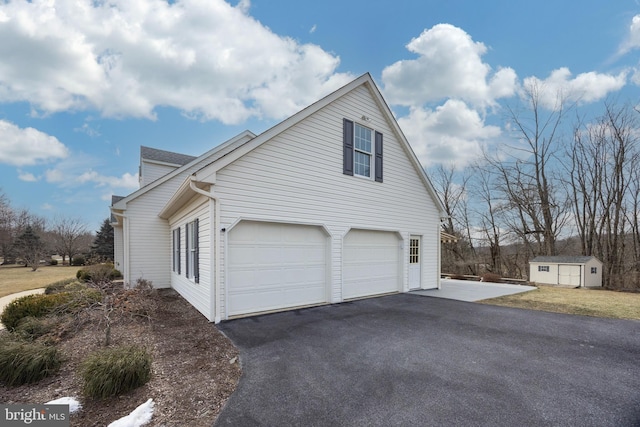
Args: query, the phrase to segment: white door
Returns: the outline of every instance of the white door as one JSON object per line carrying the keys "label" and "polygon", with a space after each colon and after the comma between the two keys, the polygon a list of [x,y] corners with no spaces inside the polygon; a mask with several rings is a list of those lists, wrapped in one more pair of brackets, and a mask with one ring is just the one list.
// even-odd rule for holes
{"label": "white door", "polygon": [[576,287],[581,285],[581,265],[558,265],[558,283],[561,285],[576,286]]}
{"label": "white door", "polygon": [[375,295],[400,291],[399,281],[400,275],[400,242],[397,234],[391,232],[364,230],[357,230],[353,229],[345,236],[343,250],[343,299],[347,299]]}
{"label": "white door", "polygon": [[227,315],[230,316],[289,308],[293,307],[323,303],[327,301],[327,236],[320,227],[300,225],[262,222],[242,221],[229,232],[228,256]]}
{"label": "white door", "polygon": [[410,236],[409,253],[409,262],[408,273],[409,289],[421,289],[421,241],[420,236]]}

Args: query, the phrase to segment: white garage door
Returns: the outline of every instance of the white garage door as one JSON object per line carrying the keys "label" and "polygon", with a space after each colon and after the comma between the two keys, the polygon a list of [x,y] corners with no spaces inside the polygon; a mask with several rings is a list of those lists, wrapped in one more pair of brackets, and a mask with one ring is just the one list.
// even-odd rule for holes
{"label": "white garage door", "polygon": [[581,286],[581,266],[577,265],[559,265],[558,275],[559,285]]}
{"label": "white garage door", "polygon": [[354,298],[399,291],[400,265],[400,253],[399,238],[395,233],[389,232],[362,230],[352,230],[345,236],[344,245],[343,299]]}
{"label": "white garage door", "polygon": [[327,237],[320,227],[311,226],[242,221],[229,232],[228,259],[228,307],[227,314],[231,316],[322,303],[327,301],[326,281]]}

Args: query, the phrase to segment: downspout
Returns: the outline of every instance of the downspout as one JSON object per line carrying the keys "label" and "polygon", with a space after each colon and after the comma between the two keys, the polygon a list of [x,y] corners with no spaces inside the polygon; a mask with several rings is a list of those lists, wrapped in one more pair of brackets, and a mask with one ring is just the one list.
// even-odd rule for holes
{"label": "downspout", "polygon": [[190,189],[197,193],[214,201],[214,235],[215,243],[213,247],[214,267],[214,282],[213,291],[210,296],[210,307],[215,314],[214,319],[215,324],[220,323],[221,319],[221,309],[220,304],[221,300],[220,295],[221,282],[220,277],[220,221],[220,205],[219,200],[212,189],[208,192],[196,186],[196,179],[194,175],[191,175],[189,185]]}
{"label": "downspout", "polygon": [[129,247],[129,230],[128,218],[126,214],[117,213],[112,211],[111,213],[115,216],[122,218],[123,226],[123,255],[124,269],[123,273],[124,281],[124,285],[126,288],[131,281],[129,276],[130,272]]}

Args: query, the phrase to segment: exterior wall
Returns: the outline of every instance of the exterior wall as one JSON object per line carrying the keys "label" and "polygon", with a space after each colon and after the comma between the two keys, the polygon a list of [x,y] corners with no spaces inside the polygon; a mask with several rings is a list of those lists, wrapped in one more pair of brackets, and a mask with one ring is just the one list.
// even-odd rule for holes
{"label": "exterior wall", "polygon": [[[394,231],[402,234],[404,250],[402,289],[407,289],[408,244],[410,234],[423,236],[422,287],[436,287],[439,280],[439,213],[424,184],[367,88],[361,86],[270,140],[217,172],[214,190],[221,201],[221,227],[228,229],[240,220],[245,219],[324,225],[331,235],[331,302],[342,301],[342,259],[343,237],[352,228]],[[343,174],[342,122],[345,117],[384,134],[384,182]],[[371,117],[370,123],[359,120],[362,115]]]}
{"label": "exterior wall", "polygon": [[123,227],[114,227],[114,267],[124,274],[124,244]]}
{"label": "exterior wall", "polygon": [[[212,231],[209,204],[208,200],[200,196],[193,200],[169,219],[170,235],[173,229],[180,227],[181,246],[181,273],[174,272],[172,268],[172,250],[166,260],[170,270],[171,286],[177,291],[209,320],[213,322],[214,314],[211,310],[211,294],[214,292],[211,279],[212,275],[213,260],[212,251]],[[198,228],[199,232],[199,283],[195,283],[194,279],[186,277],[186,234],[185,225],[195,219],[199,220]],[[173,239],[169,239],[170,247]]]}
{"label": "exterior wall", "polygon": [[140,186],[142,187],[162,177],[175,170],[178,167],[162,164],[160,164],[143,160],[141,161],[140,180]]}
{"label": "exterior wall", "polygon": [[[544,284],[557,285],[558,283],[558,264],[554,263],[543,262],[539,263],[530,263],[530,277],[529,279],[531,282]],[[538,271],[538,266],[549,266],[549,272],[542,272]]]}
{"label": "exterior wall", "polygon": [[[555,285],[559,285],[559,269],[561,265],[572,265],[581,266],[581,276],[580,285],[587,287],[602,287],[602,263],[593,257],[587,263],[581,264],[560,263],[546,262],[530,262],[530,281],[536,283]],[[549,266],[549,272],[538,272],[538,266]],[[597,272],[593,275],[591,271],[592,266],[596,268]]]}
{"label": "exterior wall", "polygon": [[[585,266],[584,273],[584,286],[589,287],[602,287],[602,270],[603,264],[598,260],[594,258],[590,259]],[[592,268],[596,268],[596,273],[592,275],[591,270]]]}

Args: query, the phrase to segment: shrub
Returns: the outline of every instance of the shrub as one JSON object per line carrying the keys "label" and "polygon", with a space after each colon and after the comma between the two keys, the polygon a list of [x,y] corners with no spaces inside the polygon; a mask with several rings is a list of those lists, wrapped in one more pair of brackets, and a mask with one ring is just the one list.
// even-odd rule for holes
{"label": "shrub", "polygon": [[81,269],[76,273],[76,277],[84,282],[91,281],[98,283],[110,281],[114,280],[122,276],[119,270],[114,269],[112,264],[97,264],[99,265],[94,265]]}
{"label": "shrub", "polygon": [[16,299],[8,304],[0,316],[0,320],[9,331],[13,331],[22,319],[29,316],[34,317],[41,317],[51,312],[56,307],[62,306],[68,302],[70,298],[70,294],[66,293],[61,293],[57,294],[41,294],[29,295]]}
{"label": "shrub", "polygon": [[55,259],[50,259],[49,261],[49,265],[53,266],[57,266],[58,265],[58,261]]}
{"label": "shrub", "polygon": [[71,278],[69,279],[65,279],[49,284],[45,289],[45,294],[51,294],[63,292],[66,286],[73,283],[78,283],[76,279]]}
{"label": "shrub", "polygon": [[53,322],[44,318],[35,317],[31,316],[27,316],[20,320],[14,331],[14,334],[21,339],[31,341],[33,341],[51,331],[53,327]]}
{"label": "shrub", "polygon": [[93,398],[105,398],[119,395],[143,385],[149,381],[151,374],[151,366],[152,360],[150,354],[143,348],[136,346],[122,346],[101,350],[91,355],[81,364],[80,373],[83,379],[83,390],[86,395]]}
{"label": "shrub", "polygon": [[483,282],[492,282],[497,283],[501,282],[501,276],[495,273],[486,273],[482,275],[481,280]]}
{"label": "shrub", "polygon": [[79,256],[74,257],[71,262],[71,265],[74,266],[84,266],[85,264],[85,259],[84,257],[79,255]]}
{"label": "shrub", "polygon": [[38,381],[57,372],[62,362],[62,360],[56,348],[38,343],[27,343],[8,340],[4,339],[0,344],[0,381],[6,385],[11,387]]}

